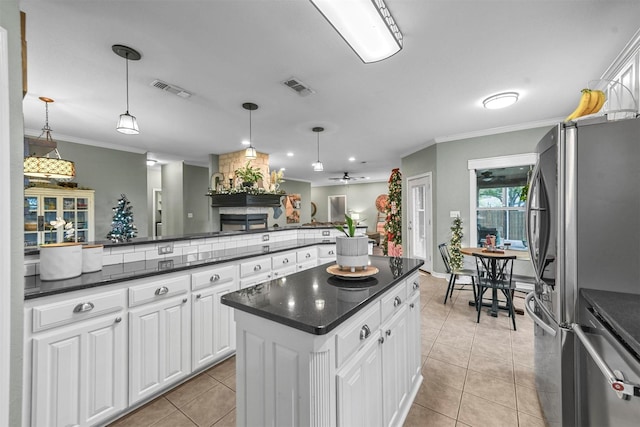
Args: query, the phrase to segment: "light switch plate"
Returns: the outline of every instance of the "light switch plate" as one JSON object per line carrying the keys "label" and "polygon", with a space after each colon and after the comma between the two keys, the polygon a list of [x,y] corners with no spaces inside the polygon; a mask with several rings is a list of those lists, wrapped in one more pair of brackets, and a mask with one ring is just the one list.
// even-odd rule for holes
{"label": "light switch plate", "polygon": [[450,211],[450,217],[453,218],[460,217],[460,211]]}

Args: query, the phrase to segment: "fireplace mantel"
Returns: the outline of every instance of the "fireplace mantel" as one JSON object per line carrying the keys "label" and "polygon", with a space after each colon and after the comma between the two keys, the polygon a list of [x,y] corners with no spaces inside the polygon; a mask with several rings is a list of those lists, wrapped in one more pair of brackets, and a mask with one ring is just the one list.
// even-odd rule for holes
{"label": "fireplace mantel", "polygon": [[232,194],[212,194],[208,196],[211,197],[211,207],[277,207],[281,205],[281,200],[282,194],[260,194],[238,193]]}

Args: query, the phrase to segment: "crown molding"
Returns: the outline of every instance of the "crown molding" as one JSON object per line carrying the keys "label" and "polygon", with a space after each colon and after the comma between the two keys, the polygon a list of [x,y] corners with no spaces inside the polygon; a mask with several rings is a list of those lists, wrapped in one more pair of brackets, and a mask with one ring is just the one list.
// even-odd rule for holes
{"label": "crown molding", "polygon": [[[121,151],[143,154],[148,151],[133,147],[114,144],[88,139],[65,135],[56,132],[55,139],[61,141],[93,146]],[[24,129],[24,136],[37,137],[41,136],[42,130]]]}
{"label": "crown molding", "polygon": [[612,63],[601,76],[601,79],[610,81],[620,73],[627,64],[631,61],[633,56],[640,50],[640,29],[639,29],[616,57]]}
{"label": "crown molding", "polygon": [[532,129],[547,126],[551,126],[556,125],[564,120],[565,118],[557,117],[554,118],[531,122],[488,129],[475,131],[447,136],[437,137],[434,139],[436,143],[440,143],[486,136],[517,131]]}

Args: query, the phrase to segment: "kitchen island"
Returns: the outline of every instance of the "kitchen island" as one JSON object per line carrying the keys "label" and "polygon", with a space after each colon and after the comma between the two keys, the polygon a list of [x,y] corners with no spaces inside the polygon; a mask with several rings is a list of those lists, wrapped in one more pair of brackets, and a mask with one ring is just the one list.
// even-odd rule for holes
{"label": "kitchen island", "polygon": [[327,265],[322,265],[285,278],[264,283],[224,295],[221,303],[233,308],[236,325],[237,421],[239,426],[268,425],[324,426],[345,425],[402,425],[422,381],[420,345],[420,300],[418,268],[423,264],[422,260],[370,256],[370,267],[379,272],[361,281],[345,280],[327,273]]}

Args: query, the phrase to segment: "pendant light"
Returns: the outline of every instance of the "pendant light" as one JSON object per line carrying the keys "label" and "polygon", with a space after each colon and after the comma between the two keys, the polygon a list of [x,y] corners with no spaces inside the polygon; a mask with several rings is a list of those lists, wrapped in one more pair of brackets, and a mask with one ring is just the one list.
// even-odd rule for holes
{"label": "pendant light", "polygon": [[129,60],[136,61],[141,59],[141,54],[135,50],[127,46],[121,45],[113,45],[112,48],[113,52],[119,56],[125,58],[126,66],[126,112],[120,115],[116,130],[121,133],[126,134],[139,134],[139,130],[136,118],[133,115],[129,114],[129,93],[128,70],[128,64]]}
{"label": "pendant light", "polygon": [[[75,167],[74,162],[62,159],[57,148],[50,151],[55,153],[57,157],[50,158],[48,153],[46,157],[30,156],[24,158],[24,175],[31,178],[36,178],[55,179],[59,181],[67,181],[75,178]],[[44,135],[47,143],[51,146],[57,146],[51,136],[51,130],[48,120],[48,104],[54,102],[53,98],[39,97],[41,101],[45,102],[45,121],[40,138]]]}
{"label": "pendant light", "polygon": [[252,160],[257,158],[257,153],[255,149],[252,144],[252,111],[258,110],[258,105],[254,103],[249,102],[247,103],[243,103],[242,106],[245,109],[249,111],[249,128],[250,132],[249,143],[249,147],[246,148],[245,153],[245,158]]}
{"label": "pendant light", "polygon": [[322,172],[323,170],[323,165],[319,157],[320,150],[319,149],[319,144],[320,132],[321,132],[325,131],[323,127],[316,127],[312,128],[312,131],[317,133],[317,162],[313,164],[313,170],[317,172]]}

